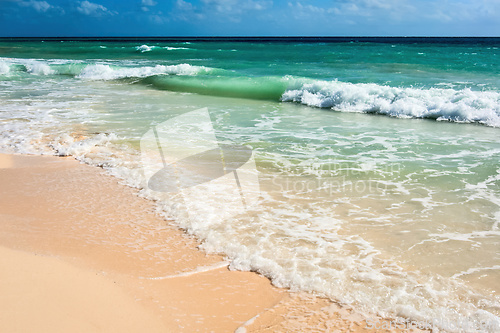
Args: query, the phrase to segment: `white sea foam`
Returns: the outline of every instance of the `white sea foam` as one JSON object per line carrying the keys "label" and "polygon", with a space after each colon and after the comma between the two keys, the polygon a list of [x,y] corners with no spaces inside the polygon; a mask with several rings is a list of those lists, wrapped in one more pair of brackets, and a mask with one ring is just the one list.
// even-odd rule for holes
{"label": "white sea foam", "polygon": [[[78,64],[83,61],[77,60],[56,59],[46,60],[31,59],[13,58],[0,58],[0,74],[12,74],[16,71],[25,71],[30,74],[40,76],[48,75],[59,74],[57,67],[52,67],[55,65],[67,65]],[[18,68],[12,67],[17,65]]]}
{"label": "white sea foam", "polygon": [[148,52],[152,51],[156,46],[150,46],[143,44],[145,45],[138,46],[137,45],[136,50],[140,51],[141,53]]}
{"label": "white sea foam", "polygon": [[3,61],[0,61],[0,75],[5,75],[9,74],[10,68],[9,64]]}
{"label": "white sea foam", "polygon": [[[144,45],[138,46],[135,47],[136,50],[142,52],[140,53],[149,52],[157,48],[161,48],[158,46],[149,46],[145,44]],[[176,47],[167,46],[163,47],[160,47],[167,50],[187,50],[190,48],[180,47]]]}
{"label": "white sea foam", "polygon": [[67,134],[64,134],[55,138],[49,145],[54,150],[56,155],[63,156],[74,156],[78,158],[83,158],[90,153],[91,153],[94,148],[98,146],[104,147],[111,142],[118,139],[116,135],[112,133],[110,134],[100,133],[96,135],[82,140],[75,140],[75,138]]}
{"label": "white sea foam", "polygon": [[29,73],[37,75],[50,75],[55,73],[55,72],[48,64],[40,62],[34,61],[25,64],[26,67],[28,72]]}
{"label": "white sea foam", "polygon": [[64,59],[44,60],[9,58],[0,58],[0,75],[4,75],[12,72],[11,65],[22,65],[29,74],[37,75],[70,74],[82,79],[99,80],[111,80],[125,78],[129,77],[134,78],[140,78],[149,76],[162,74],[175,75],[194,75],[202,73],[209,73],[213,69],[202,66],[196,66],[188,64],[145,66],[140,66],[134,67],[134,63],[122,63],[121,66],[108,63],[91,63],[86,65],[82,60],[68,60]]}
{"label": "white sea foam", "polygon": [[189,48],[181,47],[171,47],[168,46],[164,47],[164,49],[171,50],[189,50]]}
{"label": "white sea foam", "polygon": [[112,80],[130,77],[131,78],[139,78],[162,74],[177,75],[195,75],[201,72],[206,72],[210,70],[201,66],[193,66],[188,64],[170,65],[166,66],[162,65],[157,65],[153,67],[143,66],[145,67],[118,67],[106,64],[93,64],[85,67],[77,77],[79,78],[93,80]]}
{"label": "white sea foam", "polygon": [[389,87],[375,84],[357,84],[335,81],[330,82],[322,81],[314,81],[305,83],[293,82],[290,87],[282,96],[282,101],[290,101],[321,108],[330,108],[341,111],[350,112],[376,113],[403,118],[429,118],[440,120],[459,122],[476,122],[495,127],[500,127],[500,93],[493,91],[473,91],[469,89],[460,90],[431,88],[427,89]]}

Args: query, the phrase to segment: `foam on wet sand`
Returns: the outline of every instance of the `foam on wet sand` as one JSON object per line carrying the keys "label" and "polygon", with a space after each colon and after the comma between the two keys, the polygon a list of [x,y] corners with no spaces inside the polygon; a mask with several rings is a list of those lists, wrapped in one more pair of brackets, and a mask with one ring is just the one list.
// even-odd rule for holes
{"label": "foam on wet sand", "polygon": [[77,332],[99,331],[106,332],[188,332],[203,331],[226,332],[327,330],[332,329],[362,331],[364,326],[361,318],[352,312],[326,300],[299,293],[291,294],[284,290],[273,287],[267,279],[255,273],[230,271],[221,256],[205,254],[196,248],[199,244],[156,214],[153,202],[135,196],[135,190],[122,185],[96,168],[81,164],[70,158],[10,155],[0,154],[0,283],[0,331]]}

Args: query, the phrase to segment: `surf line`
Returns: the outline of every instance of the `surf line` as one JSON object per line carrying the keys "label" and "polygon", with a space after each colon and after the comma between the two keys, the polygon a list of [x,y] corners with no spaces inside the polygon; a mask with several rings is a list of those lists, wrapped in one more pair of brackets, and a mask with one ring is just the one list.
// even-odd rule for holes
{"label": "surf line", "polygon": [[185,272],[177,274],[158,277],[139,277],[140,279],[155,280],[161,280],[173,278],[189,276],[192,275],[209,271],[218,269],[229,266],[229,262],[225,261],[224,261],[208,266],[200,266],[193,270],[188,272]]}

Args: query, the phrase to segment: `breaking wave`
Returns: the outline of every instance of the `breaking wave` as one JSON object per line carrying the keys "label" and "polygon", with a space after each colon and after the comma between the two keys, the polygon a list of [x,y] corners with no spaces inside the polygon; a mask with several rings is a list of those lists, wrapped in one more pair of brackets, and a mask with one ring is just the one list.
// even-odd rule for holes
{"label": "breaking wave", "polygon": [[[353,83],[338,81],[327,81],[288,76],[258,76],[254,77],[242,76],[227,70],[192,65],[187,63],[167,65],[141,66],[134,64],[88,62],[73,60],[48,60],[0,58],[0,75],[7,76],[28,74],[40,76],[47,75],[65,75],[84,80],[104,80],[139,79],[138,83],[146,84],[160,90],[195,93],[204,95],[300,103],[311,107],[328,108],[336,111],[380,114],[401,118],[417,118],[464,123],[477,123],[493,127],[500,127],[500,92],[491,90],[477,91],[469,88],[457,89],[437,87],[424,88],[406,87],[395,87],[371,83]],[[143,44],[138,50],[146,51],[152,48]]]}
{"label": "breaking wave", "polygon": [[127,68],[101,64],[87,65],[77,76],[79,78],[95,80],[113,80],[127,78],[140,78],[163,74],[174,75],[195,75],[200,73],[210,71],[207,68],[199,66],[192,66],[188,64],[170,65],[166,66],[162,65],[157,65],[153,67],[133,67]]}
{"label": "breaking wave", "polygon": [[421,88],[402,88],[371,84],[357,84],[335,81],[330,82],[322,81],[316,81],[305,83],[296,83],[281,96],[282,101],[299,103],[314,107],[325,108],[330,108],[338,111],[372,113],[387,115],[402,118],[423,118],[456,122],[479,123],[494,127],[500,127],[500,93],[495,91],[474,91],[468,88],[460,90],[436,88],[425,89]]}

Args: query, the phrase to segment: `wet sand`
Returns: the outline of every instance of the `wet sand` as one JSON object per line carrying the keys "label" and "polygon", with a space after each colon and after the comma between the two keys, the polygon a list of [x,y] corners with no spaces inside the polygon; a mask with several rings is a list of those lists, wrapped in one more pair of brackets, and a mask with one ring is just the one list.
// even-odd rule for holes
{"label": "wet sand", "polygon": [[296,332],[315,331],[326,332],[367,331],[361,316],[330,301],[302,293],[294,293],[272,286],[268,279],[252,272],[231,271],[223,257],[205,253],[197,249],[199,243],[176,228],[172,221],[167,221],[156,211],[154,203],[139,197],[136,190],[120,184],[118,179],[105,174],[101,169],[84,165],[70,158],[11,155],[0,154],[0,327],[1,332],[90,332]]}

